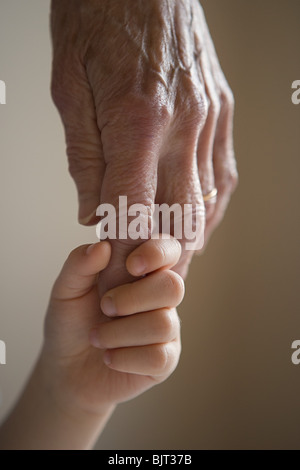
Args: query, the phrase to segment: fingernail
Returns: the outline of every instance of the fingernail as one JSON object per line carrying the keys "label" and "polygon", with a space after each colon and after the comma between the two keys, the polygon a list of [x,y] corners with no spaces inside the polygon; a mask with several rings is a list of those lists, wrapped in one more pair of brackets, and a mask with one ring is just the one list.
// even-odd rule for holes
{"label": "fingernail", "polygon": [[113,301],[112,297],[108,296],[104,296],[101,301],[101,308],[104,314],[108,316],[113,316],[117,315],[117,313],[114,301]]}
{"label": "fingernail", "polygon": [[89,255],[93,249],[93,248],[95,245],[96,244],[91,244],[91,246],[90,244],[86,250],[86,254]]}
{"label": "fingernail", "polygon": [[108,350],[104,353],[103,358],[103,362],[107,365],[111,364],[111,355],[109,351]]}
{"label": "fingernail", "polygon": [[98,330],[96,329],[94,329],[89,332],[89,340],[92,345],[97,348],[101,348],[101,345],[99,339]]}
{"label": "fingernail", "polygon": [[139,255],[136,255],[132,257],[132,267],[134,272],[139,275],[139,274],[143,274],[146,270],[147,267],[143,257]]}

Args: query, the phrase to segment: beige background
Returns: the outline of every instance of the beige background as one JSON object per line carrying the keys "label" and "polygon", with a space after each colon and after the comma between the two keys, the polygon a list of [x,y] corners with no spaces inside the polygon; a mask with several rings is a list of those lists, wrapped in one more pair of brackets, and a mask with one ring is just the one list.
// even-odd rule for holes
{"label": "beige background", "polygon": [[[300,338],[299,299],[300,260],[299,235],[300,106],[291,104],[291,82],[300,78],[299,57],[300,31],[300,0],[204,0],[203,4],[221,62],[236,97],[235,143],[240,175],[240,184],[223,223],[213,237],[205,254],[194,259],[187,282],[187,295],[181,307],[183,350],[179,368],[169,380],[135,400],[119,407],[99,441],[97,448],[124,449],[176,449],[300,448],[299,431],[300,366],[291,364],[291,342]],[[36,0],[0,0],[0,78],[7,84],[7,105],[0,107],[0,214],[1,220],[0,275],[1,298],[0,337],[7,345],[7,365],[0,366],[1,416],[7,411],[15,399],[28,373],[40,346],[43,319],[51,286],[68,252],[79,244],[95,241],[95,230],[80,227],[76,221],[76,193],[67,171],[63,132],[58,115],[50,100],[49,85],[51,53],[48,26],[49,1]]]}

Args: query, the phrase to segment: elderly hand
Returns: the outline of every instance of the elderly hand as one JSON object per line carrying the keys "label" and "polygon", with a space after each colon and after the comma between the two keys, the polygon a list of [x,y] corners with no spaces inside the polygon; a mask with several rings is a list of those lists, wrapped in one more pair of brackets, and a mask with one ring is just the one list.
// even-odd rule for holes
{"label": "elderly hand", "polygon": [[[128,196],[128,204],[141,203],[150,208],[152,203],[183,204],[187,203],[198,204],[207,212],[202,218],[200,229],[207,238],[221,220],[237,180],[237,175],[232,141],[233,97],[219,64],[201,6],[197,0],[52,0],[51,23],[53,50],[52,94],[65,128],[70,172],[77,186],[79,198],[79,222],[90,226],[98,221],[95,212],[99,203],[109,203],[117,206],[120,194]],[[126,255],[141,241],[115,240],[112,244],[112,267],[106,272],[102,292],[125,281],[128,277],[125,266]],[[184,277],[193,252],[183,250],[181,260],[175,269]],[[216,187],[218,195],[205,203],[203,197],[211,192]]]}

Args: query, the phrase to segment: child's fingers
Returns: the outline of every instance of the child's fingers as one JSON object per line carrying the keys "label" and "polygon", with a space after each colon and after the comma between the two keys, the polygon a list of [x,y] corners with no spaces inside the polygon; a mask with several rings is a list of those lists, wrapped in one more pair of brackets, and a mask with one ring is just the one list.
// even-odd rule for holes
{"label": "child's fingers", "polygon": [[93,329],[90,334],[90,340],[92,345],[101,349],[111,349],[136,346],[141,346],[153,344],[166,343],[172,341],[180,335],[180,322],[175,308],[170,309],[161,309],[116,319],[103,323],[98,327]]}
{"label": "child's fingers", "polygon": [[75,249],[71,252],[64,265],[59,276],[54,285],[52,292],[52,296],[57,299],[64,300],[72,299],[83,295],[94,285],[98,273],[104,269],[108,264],[111,253],[111,247],[107,240],[90,245],[83,245]]}
{"label": "child's fingers", "polygon": [[178,240],[172,237],[168,239],[151,239],[142,244],[133,251],[128,257],[126,263],[127,270],[134,276],[139,276],[154,271],[163,267],[170,268],[174,266],[178,261],[181,255],[181,246]]}
{"label": "child's fingers", "polygon": [[149,376],[159,377],[163,378],[169,375],[175,368],[179,359],[181,348],[179,338],[178,340],[163,344],[156,344],[145,346],[107,350],[104,355],[104,361],[106,365],[115,370],[122,372],[130,373]]}
{"label": "child's fingers", "polygon": [[175,272],[168,270],[163,270],[154,272],[139,280],[132,283],[122,285],[108,291],[101,299],[101,308],[104,314],[108,316],[121,316],[130,315],[135,313],[148,311],[166,307],[176,307],[182,301],[184,294],[184,283],[181,277]]}

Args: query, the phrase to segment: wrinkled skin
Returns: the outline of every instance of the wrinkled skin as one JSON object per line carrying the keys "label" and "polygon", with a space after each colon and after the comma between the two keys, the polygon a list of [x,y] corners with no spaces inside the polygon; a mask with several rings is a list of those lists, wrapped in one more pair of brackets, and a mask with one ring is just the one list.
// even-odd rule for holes
{"label": "wrinkled skin", "polygon": [[[110,203],[117,206],[119,195],[128,195],[128,204],[141,203],[150,208],[151,203],[188,203],[199,204],[205,211],[201,224],[206,243],[211,233],[221,220],[237,181],[237,175],[232,141],[233,97],[219,64],[201,6],[196,0],[52,0],[51,23],[53,50],[52,96],[61,116],[65,128],[70,172],[77,186],[79,197],[79,222],[88,225],[96,224],[95,210],[100,203]],[[112,242],[112,261],[102,278],[100,295],[108,289],[130,279],[124,261],[128,253],[142,241],[116,240]],[[185,277],[193,251],[184,250],[181,259],[175,270]],[[202,198],[216,186],[218,197],[204,204]]]}

